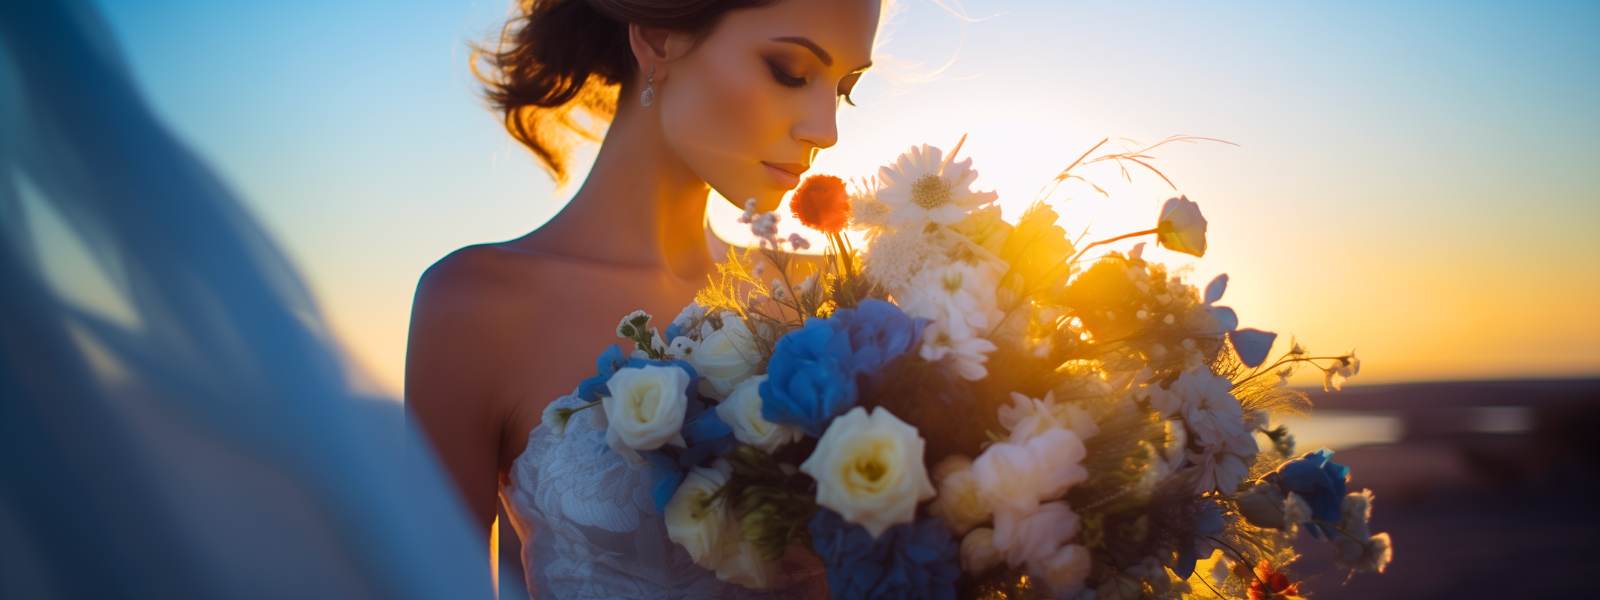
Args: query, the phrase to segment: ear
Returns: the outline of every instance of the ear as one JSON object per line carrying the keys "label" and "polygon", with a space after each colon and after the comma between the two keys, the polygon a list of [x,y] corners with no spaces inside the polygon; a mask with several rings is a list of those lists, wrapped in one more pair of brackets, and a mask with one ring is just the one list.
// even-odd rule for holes
{"label": "ear", "polygon": [[631,22],[628,26],[628,34],[630,47],[638,66],[641,79],[654,67],[656,71],[656,80],[662,79],[665,64],[668,58],[667,49],[667,39],[670,33],[665,29],[642,26]]}
{"label": "ear", "polygon": [[641,79],[650,72],[652,67],[656,68],[655,81],[660,82],[666,79],[669,62],[680,56],[688,49],[689,41],[688,35],[662,28],[642,26],[631,22],[628,29],[630,48],[638,65]]}

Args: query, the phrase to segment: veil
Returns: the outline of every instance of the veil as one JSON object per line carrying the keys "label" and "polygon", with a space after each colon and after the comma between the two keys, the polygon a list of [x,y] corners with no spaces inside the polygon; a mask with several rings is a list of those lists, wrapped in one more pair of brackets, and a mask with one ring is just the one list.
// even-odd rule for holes
{"label": "veil", "polygon": [[[277,245],[208,166],[161,125],[139,94],[103,20],[87,0],[0,2],[0,240],[0,450],[0,597],[485,597],[491,594],[480,539],[422,437],[407,425],[400,402],[355,392],[350,368],[302,279]],[[87,250],[133,318],[130,324],[64,295],[46,275],[48,246],[28,224],[29,203],[50,208]]]}

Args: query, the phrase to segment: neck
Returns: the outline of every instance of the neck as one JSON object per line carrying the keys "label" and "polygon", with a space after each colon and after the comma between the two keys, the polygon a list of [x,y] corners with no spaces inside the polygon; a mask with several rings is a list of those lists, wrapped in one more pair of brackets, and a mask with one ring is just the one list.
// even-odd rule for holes
{"label": "neck", "polygon": [[698,282],[715,265],[707,241],[706,204],[710,187],[681,163],[666,145],[654,113],[625,100],[630,97],[625,89],[616,114],[605,136],[592,169],[567,206],[542,229],[548,234],[548,242],[555,247],[570,249],[582,248],[584,258],[633,266],[656,267],[681,280]]}

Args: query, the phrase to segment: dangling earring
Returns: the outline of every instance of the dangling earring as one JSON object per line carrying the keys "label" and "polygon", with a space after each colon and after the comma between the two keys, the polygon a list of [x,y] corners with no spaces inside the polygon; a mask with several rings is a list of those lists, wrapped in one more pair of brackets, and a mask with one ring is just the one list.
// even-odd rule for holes
{"label": "dangling earring", "polygon": [[656,70],[653,65],[647,79],[645,87],[641,94],[640,101],[643,106],[648,107],[653,104],[655,92],[653,86],[653,78]]}

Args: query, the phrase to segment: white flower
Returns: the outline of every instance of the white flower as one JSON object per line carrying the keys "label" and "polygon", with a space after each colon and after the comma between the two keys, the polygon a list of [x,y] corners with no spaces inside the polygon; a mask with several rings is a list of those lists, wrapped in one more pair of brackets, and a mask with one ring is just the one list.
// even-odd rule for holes
{"label": "white flower", "polygon": [[1056,597],[1070,596],[1082,589],[1092,567],[1090,552],[1085,546],[1074,544],[1069,544],[1063,546],[1048,557],[1029,564],[1029,571],[1035,576],[1045,581],[1046,585]]}
{"label": "white flower", "polygon": [[1158,243],[1162,246],[1174,251],[1202,257],[1206,250],[1206,235],[1207,223],[1196,203],[1188,200],[1185,195],[1180,197],[1168,199],[1161,209],[1157,227]]}
{"label": "white flower", "polygon": [[563,435],[568,422],[572,414],[570,410],[560,407],[557,402],[552,402],[547,405],[542,414],[540,422],[552,430],[558,437]]}
{"label": "white flower", "polygon": [[1087,479],[1089,473],[1080,463],[1086,455],[1086,449],[1077,434],[1065,429],[1053,429],[1035,436],[1024,443],[1000,442],[991,445],[973,462],[972,471],[983,496],[995,511],[997,524],[1002,513],[1014,516],[1035,512],[1039,502],[1060,497],[1073,485]]}
{"label": "white flower", "polygon": [[1283,511],[1286,528],[1291,525],[1296,525],[1312,521],[1312,510],[1308,502],[1298,494],[1290,492],[1285,498]]}
{"label": "white flower", "polygon": [[698,344],[692,338],[682,335],[678,335],[668,346],[667,353],[672,357],[685,360],[692,355]]}
{"label": "white flower", "polygon": [[817,481],[817,503],[837,512],[847,521],[861,525],[875,538],[890,526],[914,519],[917,503],[935,496],[935,492],[922,461],[925,442],[916,429],[897,418],[885,408],[877,407],[869,414],[865,408],[857,406],[833,421],[824,432],[811,456],[799,468]]}
{"label": "white flower", "polygon": [[713,496],[726,484],[731,474],[731,464],[719,459],[712,467],[698,467],[691,470],[666,506],[664,519],[669,539],[685,548],[696,564],[714,571],[720,580],[755,589],[768,587],[778,576],[778,564],[764,560],[751,542],[745,540],[738,521],[723,500],[713,500]]}
{"label": "white flower", "polygon": [[979,528],[971,531],[960,542],[960,558],[963,571],[970,574],[978,574],[1000,563],[1004,557],[993,545],[993,528]]}
{"label": "white flower", "polygon": [[935,321],[925,326],[923,342],[919,349],[919,354],[922,358],[931,362],[943,362],[961,377],[969,381],[978,381],[987,376],[986,362],[989,354],[997,350],[997,346],[989,340],[979,337],[956,337],[951,335],[949,323],[941,321]]}
{"label": "white flower", "polygon": [[957,536],[990,519],[992,509],[982,493],[972,472],[970,459],[957,455],[952,455],[940,463],[935,469],[935,478],[939,494],[929,506],[930,514],[942,518]]}
{"label": "white flower", "polygon": [[928,222],[950,225],[960,221],[969,212],[996,199],[998,195],[993,192],[976,192],[970,189],[978,174],[971,166],[971,158],[946,164],[942,150],[926,145],[918,145],[899,156],[894,164],[880,168],[877,178],[880,186],[875,197],[889,208],[887,219],[891,225],[919,227]]}
{"label": "white flower", "polygon": [[731,428],[736,439],[740,442],[759,448],[769,454],[782,445],[801,439],[803,431],[796,427],[771,423],[762,416],[762,400],[759,394],[759,386],[768,377],[763,374],[746,379],[738,385],[726,399],[715,407],[718,417]]}
{"label": "white flower", "polygon": [[1353,351],[1345,356],[1338,357],[1338,362],[1324,370],[1325,376],[1324,391],[1341,391],[1344,381],[1358,374],[1360,369],[1360,360]]}
{"label": "white flower", "polygon": [[869,278],[879,283],[897,298],[910,287],[911,278],[943,251],[943,235],[939,232],[928,234],[919,228],[905,229],[879,229],[872,232],[863,256],[863,272]]}
{"label": "white flower", "polygon": [[1064,496],[1071,486],[1088,479],[1088,472],[1081,464],[1087,453],[1083,441],[1075,432],[1065,429],[1052,429],[1029,439],[1025,445],[1035,457],[1039,468],[1038,487],[1040,501]]}
{"label": "white flower", "polygon": [[691,381],[689,375],[681,367],[648,365],[619,369],[606,383],[608,394],[601,399],[607,420],[607,440],[611,447],[630,460],[636,462],[642,460],[635,451],[656,449],[667,444],[686,446],[681,430],[687,406],[687,387]]}
{"label": "white flower", "polygon": [[1372,508],[1373,495],[1370,490],[1363,490],[1347,494],[1341,501],[1341,518],[1340,529],[1356,537],[1365,538],[1370,535],[1370,528],[1369,524]]}
{"label": "white flower", "polygon": [[1196,481],[1196,491],[1203,494],[1212,490],[1217,490],[1231,496],[1241,484],[1248,474],[1249,464],[1244,456],[1217,448],[1208,448],[1199,453],[1190,453],[1189,457],[1197,466],[1200,475]]}
{"label": "white flower", "polygon": [[725,503],[712,497],[726,484],[732,468],[724,461],[719,461],[713,468],[697,467],[690,471],[665,507],[664,519],[669,539],[685,548],[695,563],[708,568],[715,568],[719,561],[727,528],[732,523]]}
{"label": "white flower", "polygon": [[678,327],[683,335],[691,336],[691,340],[698,340],[696,334],[698,330],[693,326],[705,318],[706,310],[704,306],[692,301],[674,318],[670,324]]}
{"label": "white flower", "polygon": [[1010,441],[1023,442],[1049,429],[1064,428],[1076,432],[1081,439],[1086,440],[1098,433],[1098,426],[1088,412],[1075,404],[1063,404],[1055,402],[1053,389],[1041,399],[1034,399],[1017,392],[1011,392],[1011,404],[1001,406],[998,410],[999,423],[1011,432]]}
{"label": "white flower", "polygon": [[1246,425],[1241,405],[1232,392],[1232,382],[1226,378],[1213,374],[1208,367],[1200,366],[1186,371],[1171,385],[1169,397],[1174,396],[1181,400],[1183,416],[1201,446],[1209,449],[1213,448],[1237,454],[1245,458],[1253,458],[1259,449],[1254,436]]}
{"label": "white flower", "polygon": [[706,335],[689,356],[688,361],[703,379],[701,391],[715,398],[725,398],[739,383],[753,374],[759,368],[762,357],[753,335],[741,317],[731,312],[723,312],[721,316],[721,327]]}
{"label": "white flower", "polygon": [[1334,540],[1337,551],[1336,560],[1341,564],[1356,571],[1381,573],[1392,560],[1392,541],[1388,533],[1378,533],[1367,538],[1361,539],[1343,535],[1335,536]]}
{"label": "white flower", "polygon": [[993,542],[995,548],[1003,553],[1008,564],[1017,567],[1047,559],[1079,533],[1080,517],[1064,502],[1050,502],[1041,505],[1030,513],[1019,515],[996,513]]}
{"label": "white flower", "polygon": [[901,308],[909,315],[948,322],[952,332],[961,337],[984,335],[1004,317],[997,304],[996,291],[1003,266],[988,262],[978,264],[957,261],[948,263],[929,265],[913,275],[909,288],[898,298]]}

